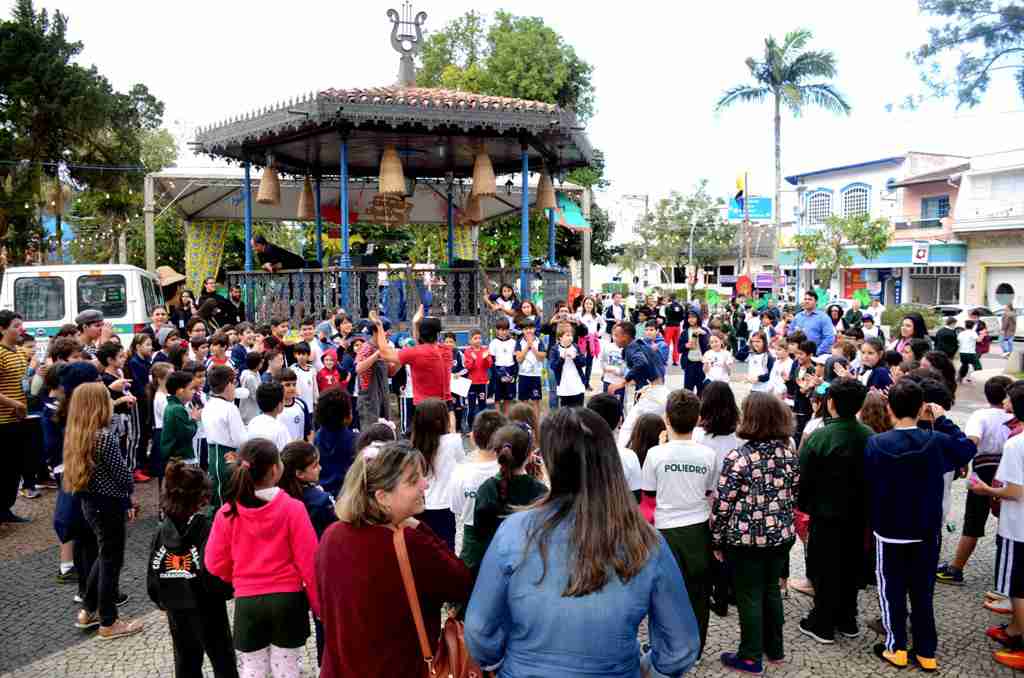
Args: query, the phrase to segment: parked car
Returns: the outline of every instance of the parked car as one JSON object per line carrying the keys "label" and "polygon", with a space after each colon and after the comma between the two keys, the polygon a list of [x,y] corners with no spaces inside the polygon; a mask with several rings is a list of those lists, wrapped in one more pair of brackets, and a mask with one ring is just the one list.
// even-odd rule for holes
{"label": "parked car", "polygon": [[[988,329],[990,337],[994,340],[998,338],[1000,331],[1000,318],[990,309],[986,307],[957,304],[947,304],[932,307],[934,312],[944,319],[952,316],[956,317],[958,327],[963,328],[972,311],[977,311],[981,320]],[[938,326],[930,333],[934,334]]]}
{"label": "parked car", "polygon": [[[1015,339],[1024,339],[1024,309],[1015,309],[1017,313],[1017,322]],[[996,334],[998,334],[1001,326],[1002,319],[1005,312],[1005,307],[995,311],[995,316],[997,317]]]}

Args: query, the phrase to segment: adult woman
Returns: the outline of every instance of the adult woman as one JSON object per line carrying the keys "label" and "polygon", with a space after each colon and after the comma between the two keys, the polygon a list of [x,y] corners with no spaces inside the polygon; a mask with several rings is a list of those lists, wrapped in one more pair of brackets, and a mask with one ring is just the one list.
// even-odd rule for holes
{"label": "adult woman", "polygon": [[170,321],[173,327],[177,329],[182,336],[186,336],[186,330],[188,323],[197,309],[193,292],[189,290],[185,289],[180,291],[177,304],[172,304],[172,311],[170,317]]}
{"label": "adult woman", "polygon": [[230,303],[227,299],[217,291],[217,283],[215,278],[211,277],[205,279],[203,285],[203,290],[197,303],[200,310],[207,301],[212,300],[216,302],[214,316],[219,324],[222,324],[223,315],[227,307]]}
{"label": "adult woman", "polygon": [[[664,539],[642,518],[627,487],[612,432],[601,416],[587,409],[563,408],[549,415],[541,427],[541,447],[552,484],[549,495],[531,509],[508,516],[486,553],[466,617],[466,640],[471,653],[485,669],[499,665],[498,678],[526,675],[569,675],[579,678],[634,678],[651,665],[660,673],[678,677],[695,663],[699,647],[698,629],[678,567]],[[636,633],[644,616],[649,616],[651,652],[641,659]]]}
{"label": "adult woman", "polygon": [[100,626],[98,635],[106,640],[140,633],[144,627],[141,623],[118,619],[117,603],[119,578],[124,559],[127,520],[134,520],[135,510],[132,505],[133,482],[131,469],[120,448],[118,438],[109,428],[113,413],[112,402],[105,384],[94,382],[83,384],[74,389],[69,408],[64,443],[64,483],[66,491],[80,493],[83,513],[98,542],[98,555],[89,572],[80,574],[88,577],[82,608],[77,616],[76,627],[84,629]]}
{"label": "adult woman", "polygon": [[449,495],[455,469],[465,456],[461,435],[451,432],[451,420],[446,402],[436,398],[427,398],[416,405],[412,424],[411,443],[425,458],[425,473],[429,481],[425,502],[425,510],[420,518],[430,526],[435,533],[447,542],[454,553],[455,529],[455,518],[449,507]]}
{"label": "adult woman", "polygon": [[895,350],[902,353],[913,339],[922,339],[927,340],[927,326],[921,314],[916,312],[910,312],[901,321],[897,335],[893,339],[889,344],[887,348]]}
{"label": "adult woman", "polygon": [[581,353],[585,358],[585,368],[583,377],[584,385],[589,389],[591,375],[594,359],[600,353],[600,339],[605,330],[604,325],[604,320],[597,301],[591,296],[583,298],[576,316],[580,324],[586,328],[587,334],[579,339],[578,346]]}
{"label": "adult woman", "polygon": [[837,304],[832,304],[827,307],[826,312],[835,329],[837,334],[843,331],[845,328],[843,321],[843,310],[841,306]]}
{"label": "adult woman", "polygon": [[324,678],[387,678],[422,675],[424,663],[406,593],[404,589],[393,541],[393,530],[404,529],[404,537],[428,638],[437,639],[440,631],[440,607],[445,602],[460,604],[468,599],[471,587],[471,572],[427,525],[412,517],[422,511],[427,483],[424,457],[405,441],[368,446],[360,453],[346,477],[337,508],[339,521],[325,531],[316,556],[317,583],[322,607],[325,646],[320,675]]}
{"label": "adult woman", "polygon": [[794,429],[792,413],[779,398],[767,393],[752,392],[743,404],[741,423],[735,435],[746,443],[725,455],[718,485],[718,496],[713,506],[712,539],[716,558],[728,562],[731,567],[741,627],[739,651],[722,653],[721,660],[725,666],[746,673],[761,673],[763,655],[770,661],[780,661],[784,658],[783,635],[783,612],[780,585],[795,536],[794,513],[799,475],[799,460],[791,440]]}

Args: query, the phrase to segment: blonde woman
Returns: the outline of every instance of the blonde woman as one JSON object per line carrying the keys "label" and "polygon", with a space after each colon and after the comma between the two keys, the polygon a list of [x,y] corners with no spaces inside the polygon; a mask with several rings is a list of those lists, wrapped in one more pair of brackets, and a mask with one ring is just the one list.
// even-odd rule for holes
{"label": "blonde woman", "polygon": [[98,626],[100,639],[113,639],[136,634],[144,628],[140,621],[118,620],[117,602],[119,577],[124,559],[127,520],[134,520],[136,508],[132,505],[133,483],[132,470],[115,434],[110,427],[114,405],[104,384],[97,382],[84,384],[75,389],[69,407],[64,443],[64,483],[66,491],[80,495],[85,518],[96,538],[100,550],[90,572],[80,574],[88,577],[82,608],[77,616],[76,627],[84,629]]}

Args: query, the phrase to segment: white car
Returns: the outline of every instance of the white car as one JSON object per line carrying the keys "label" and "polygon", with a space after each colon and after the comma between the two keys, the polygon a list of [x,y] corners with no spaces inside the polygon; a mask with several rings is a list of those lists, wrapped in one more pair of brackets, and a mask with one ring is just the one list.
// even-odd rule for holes
{"label": "white car", "polygon": [[959,304],[946,304],[931,307],[933,311],[944,319],[952,316],[956,317],[958,326],[963,328],[972,311],[977,311],[981,320],[987,328],[990,336],[993,340],[997,339],[1000,333],[1000,325],[1001,319],[991,309],[981,306],[974,306]]}

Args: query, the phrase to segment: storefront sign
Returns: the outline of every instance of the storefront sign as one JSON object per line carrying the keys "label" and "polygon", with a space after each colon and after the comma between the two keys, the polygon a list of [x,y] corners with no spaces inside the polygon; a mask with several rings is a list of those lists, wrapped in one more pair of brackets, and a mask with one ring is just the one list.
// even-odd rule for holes
{"label": "storefront sign", "polygon": [[928,242],[915,242],[912,246],[912,258],[911,263],[915,265],[928,265],[930,245]]}
{"label": "storefront sign", "polygon": [[752,290],[752,282],[748,276],[744,275],[737,280],[736,289],[739,294],[746,295],[750,295]]}
{"label": "storefront sign", "polygon": [[758,288],[770,288],[773,286],[773,282],[771,273],[760,273],[755,276],[755,286]]}

